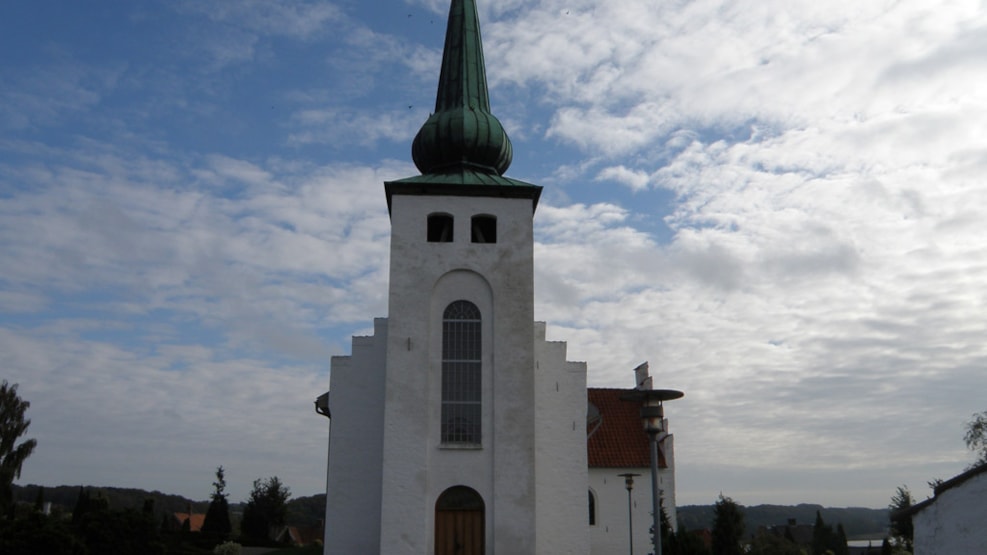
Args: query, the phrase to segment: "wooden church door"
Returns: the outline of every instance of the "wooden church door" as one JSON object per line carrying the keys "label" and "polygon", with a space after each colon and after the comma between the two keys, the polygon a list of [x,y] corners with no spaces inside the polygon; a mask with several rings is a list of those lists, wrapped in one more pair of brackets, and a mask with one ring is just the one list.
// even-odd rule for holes
{"label": "wooden church door", "polygon": [[435,555],[483,555],[485,543],[484,530],[484,502],[476,490],[463,486],[454,486],[443,492],[436,501],[435,514]]}

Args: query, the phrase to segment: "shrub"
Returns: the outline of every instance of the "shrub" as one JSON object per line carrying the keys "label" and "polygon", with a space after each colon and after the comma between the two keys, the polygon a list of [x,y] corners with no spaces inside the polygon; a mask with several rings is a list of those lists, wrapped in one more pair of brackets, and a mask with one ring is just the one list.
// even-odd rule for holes
{"label": "shrub", "polygon": [[232,541],[228,541],[218,545],[212,550],[215,555],[240,555],[241,551],[241,546],[237,543]]}

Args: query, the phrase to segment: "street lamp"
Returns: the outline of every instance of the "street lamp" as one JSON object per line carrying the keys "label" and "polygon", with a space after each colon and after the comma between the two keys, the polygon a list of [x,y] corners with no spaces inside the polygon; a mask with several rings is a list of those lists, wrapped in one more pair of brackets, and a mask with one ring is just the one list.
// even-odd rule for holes
{"label": "street lamp", "polygon": [[625,487],[628,493],[628,500],[629,546],[629,554],[633,555],[633,529],[632,506],[632,501],[631,494],[634,482],[634,477],[639,476],[641,474],[631,473],[625,473],[617,475],[625,478]]}
{"label": "street lamp", "polygon": [[658,445],[667,435],[664,429],[663,402],[680,398],[685,395],[682,391],[666,389],[636,389],[624,395],[621,399],[642,401],[642,405],[640,414],[649,439],[652,486],[652,504],[653,520],[652,537],[655,555],[661,555],[660,500],[660,492],[658,482]]}

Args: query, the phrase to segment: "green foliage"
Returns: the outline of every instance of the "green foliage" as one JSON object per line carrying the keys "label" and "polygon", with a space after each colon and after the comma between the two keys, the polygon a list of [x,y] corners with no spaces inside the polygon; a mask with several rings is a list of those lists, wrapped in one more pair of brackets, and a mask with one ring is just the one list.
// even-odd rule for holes
{"label": "green foliage", "polygon": [[710,552],[699,535],[688,531],[687,529],[680,527],[679,531],[670,533],[666,544],[663,544],[663,555],[710,555]]}
{"label": "green foliage", "polygon": [[744,517],[741,506],[736,503],[730,498],[720,494],[719,498],[714,507],[714,516],[712,534],[713,555],[740,555],[744,552],[740,542],[744,535]]}
{"label": "green foliage", "polygon": [[801,548],[793,541],[772,533],[763,533],[755,536],[750,544],[750,548],[747,555],[803,555]]}
{"label": "green foliage", "polygon": [[847,537],[844,529],[842,523],[839,523],[835,532],[831,525],[827,525],[823,519],[821,513],[817,512],[813,530],[811,550],[811,555],[849,555],[849,548],[847,544]]}
{"label": "green foliage", "polygon": [[825,524],[820,512],[817,512],[815,522],[813,528],[813,532],[811,550],[811,555],[825,555],[832,550],[830,548],[833,543],[834,538],[834,534],[831,526]]}
{"label": "green foliage", "polygon": [[288,502],[288,511],[287,522],[292,525],[302,527],[314,527],[318,526],[325,521],[326,497],[325,493],[315,495],[311,496],[299,497],[292,499]]}
{"label": "green foliage", "polygon": [[842,523],[838,523],[834,542],[832,545],[834,555],[849,555],[848,539]]}
{"label": "green foliage", "polygon": [[208,508],[201,531],[204,534],[211,534],[216,536],[217,540],[223,541],[229,538],[232,530],[232,526],[229,514],[229,507],[225,491],[226,485],[223,466],[217,468],[216,475],[217,481],[213,483],[215,489],[211,497],[211,501]]}
{"label": "green foliage", "polygon": [[[171,495],[159,492],[133,488],[98,487],[62,486],[44,487],[44,500],[52,503],[53,511],[61,509],[67,514],[72,512],[77,503],[82,489],[88,489],[92,496],[99,492],[110,501],[111,506],[118,508],[141,508],[144,502],[149,499],[153,500],[155,513],[160,521],[165,514],[170,520],[175,512],[186,512],[191,503],[195,512],[205,512],[208,503],[193,501],[178,495]],[[19,486],[15,484],[13,488],[15,500],[20,503],[33,503],[36,499],[41,486],[35,485]]]}
{"label": "green foliage", "polygon": [[44,493],[44,487],[40,487],[37,493],[34,504],[34,510],[38,512],[44,511],[45,500]]}
{"label": "green foliage", "polygon": [[0,553],[7,555],[88,555],[89,551],[73,534],[69,524],[62,518],[50,517],[36,512],[15,521],[0,521]]}
{"label": "green foliage", "polygon": [[108,502],[101,494],[94,498],[89,498],[87,507],[76,522],[76,533],[85,545],[90,553],[96,554],[111,553],[138,553],[150,555],[163,555],[165,551],[164,545],[161,541],[153,514],[131,508],[117,511],[110,511]]}
{"label": "green foliage", "polygon": [[30,407],[30,403],[21,399],[17,394],[17,384],[10,385],[5,379],[0,384],[0,519],[14,517],[14,502],[12,487],[13,480],[20,477],[22,464],[33,452],[37,444],[36,439],[29,439],[17,444],[17,440],[27,431],[31,421],[25,418],[26,410]]}
{"label": "green foliage", "polygon": [[972,466],[978,465],[982,463],[987,463],[987,411],[979,413],[974,413],[971,419],[967,424],[964,440],[967,447],[977,455],[977,460]]}
{"label": "green foliage", "polygon": [[889,506],[890,514],[890,529],[896,544],[903,547],[910,552],[912,551],[913,534],[913,525],[910,515],[902,515],[901,512],[909,508],[914,504],[914,500],[910,492],[906,486],[899,486],[892,498]]}
{"label": "green foliage", "polygon": [[[814,522],[815,514],[818,510],[827,522],[842,522],[848,536],[866,536],[879,537],[886,533],[888,525],[888,508],[876,509],[855,507],[841,508],[826,507],[816,504],[800,504],[798,505],[757,505],[744,507],[745,539],[756,535],[760,528],[776,526],[786,523],[791,519],[796,519],[800,523],[810,524]],[[714,505],[683,505],[677,507],[679,526],[693,530],[712,529]]]}
{"label": "green foliage", "polygon": [[273,531],[286,523],[287,511],[286,501],[290,496],[290,490],[282,484],[278,477],[274,476],[265,481],[260,479],[254,481],[253,488],[243,514],[241,525],[242,538],[247,542],[266,544],[270,539]]}
{"label": "green foliage", "polygon": [[73,525],[78,525],[87,511],[89,510],[90,496],[89,491],[80,486],[78,495],[72,514],[72,521]]}

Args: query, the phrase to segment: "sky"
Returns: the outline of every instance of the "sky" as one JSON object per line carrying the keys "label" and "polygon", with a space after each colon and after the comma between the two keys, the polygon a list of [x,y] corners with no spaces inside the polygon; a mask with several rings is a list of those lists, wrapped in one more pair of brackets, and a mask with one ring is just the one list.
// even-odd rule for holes
{"label": "sky", "polygon": [[[974,460],[961,439],[971,414],[987,409],[987,236],[982,219],[987,211],[987,8],[978,1],[478,0],[492,107],[514,143],[514,162],[505,175],[544,186],[535,223],[535,318],[548,323],[548,339],[568,342],[568,359],[587,361],[590,387],[633,387],[633,367],[648,360],[657,386],[686,392],[665,409],[675,436],[678,504],[711,504],[721,493],[746,506],[765,503],[884,507],[903,483],[921,500],[931,494],[925,482],[958,474]],[[17,483],[136,487],[207,499],[216,466],[224,465],[231,501],[244,501],[255,479],[278,475],[296,497],[325,491],[328,421],[314,412],[313,400],[329,388],[329,357],[348,354],[350,337],[371,333],[373,318],[387,316],[389,222],[382,182],[416,175],[409,144],[434,105],[448,2],[444,0],[13,1],[0,3],[0,378],[19,385],[38,445]]]}

